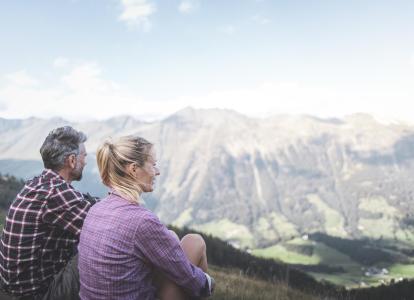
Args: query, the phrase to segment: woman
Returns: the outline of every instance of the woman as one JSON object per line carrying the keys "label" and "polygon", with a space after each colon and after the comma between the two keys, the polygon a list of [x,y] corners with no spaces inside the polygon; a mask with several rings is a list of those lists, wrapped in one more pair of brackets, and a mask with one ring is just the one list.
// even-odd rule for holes
{"label": "woman", "polygon": [[156,163],[156,154],[153,145],[143,138],[133,136],[121,137],[116,143],[106,142],[97,150],[97,163],[103,183],[110,188],[109,195],[91,208],[84,222],[80,238],[79,249],[80,296],[82,300],[105,299],[186,299],[190,297],[203,297],[211,295],[214,282],[207,273],[206,246],[200,235],[187,235],[180,242],[177,236],[168,230],[155,215],[141,204],[140,197],[143,192],[152,192],[156,178],[160,173]]}

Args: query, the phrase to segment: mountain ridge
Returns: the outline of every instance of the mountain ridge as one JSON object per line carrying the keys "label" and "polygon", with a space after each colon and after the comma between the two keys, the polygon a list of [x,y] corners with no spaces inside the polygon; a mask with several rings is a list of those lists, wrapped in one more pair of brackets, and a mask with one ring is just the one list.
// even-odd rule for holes
{"label": "mountain ridge", "polygon": [[[341,119],[322,119],[310,116],[275,116],[263,119],[250,118],[233,111],[216,109],[202,110],[187,108],[159,121],[145,122],[126,116],[100,121],[73,123],[60,119],[45,120],[34,118],[23,120],[0,119],[0,170],[6,168],[10,174],[25,167],[18,164],[20,160],[39,161],[38,149],[49,131],[57,126],[70,125],[88,134],[87,149],[90,154],[85,179],[80,184],[84,189],[104,192],[94,160],[94,151],[105,138],[129,134],[139,134],[156,145],[161,172],[155,192],[146,196],[146,202],[160,217],[164,222],[195,227],[200,230],[216,234],[243,247],[263,247],[284,239],[318,231],[338,236],[378,238],[382,235],[392,238],[414,239],[414,235],[402,225],[403,220],[410,219],[413,212],[414,181],[410,178],[414,168],[414,126],[399,123],[383,124],[370,115],[358,114]],[[385,229],[377,233],[369,228],[376,228],[381,224],[386,224]],[[36,170],[28,170],[26,174],[32,174]]]}

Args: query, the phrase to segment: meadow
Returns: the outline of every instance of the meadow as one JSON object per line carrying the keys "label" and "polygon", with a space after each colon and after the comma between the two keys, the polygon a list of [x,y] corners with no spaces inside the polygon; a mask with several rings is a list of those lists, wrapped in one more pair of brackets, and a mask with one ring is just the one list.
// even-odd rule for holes
{"label": "meadow", "polygon": [[217,283],[215,291],[212,300],[291,300],[295,299],[300,300],[316,300],[320,298],[296,290],[289,287],[286,282],[271,283],[260,279],[259,278],[249,277],[243,274],[240,270],[234,269],[226,269],[215,266],[211,266],[210,271]]}

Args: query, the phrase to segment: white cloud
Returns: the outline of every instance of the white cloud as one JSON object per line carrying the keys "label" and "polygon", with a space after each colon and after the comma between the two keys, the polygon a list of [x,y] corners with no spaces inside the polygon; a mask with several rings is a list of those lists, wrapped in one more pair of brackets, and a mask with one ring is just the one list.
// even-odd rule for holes
{"label": "white cloud", "polygon": [[231,35],[235,33],[236,32],[236,28],[232,25],[227,25],[222,27],[221,28],[220,26],[219,31],[225,34]]}
{"label": "white cloud", "polygon": [[5,76],[8,81],[15,85],[20,86],[34,86],[38,85],[38,81],[34,78],[28,74],[26,70],[22,70],[7,75]]}
{"label": "white cloud", "polygon": [[414,123],[414,105],[412,99],[414,88],[409,82],[394,84],[349,85],[345,83],[340,85],[304,82],[293,82],[269,81],[247,88],[216,90],[205,94],[186,96],[176,97],[167,99],[168,101],[145,99],[135,92],[121,84],[105,77],[104,69],[94,61],[72,64],[64,69],[52,69],[47,75],[50,80],[43,78],[34,78],[25,71],[16,72],[6,75],[0,87],[0,117],[9,118],[24,118],[32,116],[45,118],[57,116],[76,121],[90,119],[104,119],[118,115],[129,115],[150,118],[164,117],[187,106],[198,108],[221,108],[232,109],[244,114],[255,117],[261,117],[277,114],[307,114],[322,117],[339,117],[358,112],[366,112],[381,118],[400,119]]}
{"label": "white cloud", "polygon": [[63,76],[62,81],[70,90],[77,92],[86,92],[90,91],[103,92],[107,92],[114,88],[115,84],[109,81],[105,81],[101,76],[102,72],[98,64],[91,62],[78,65],[71,69],[69,73]]}
{"label": "white cloud", "polygon": [[185,14],[189,14],[193,12],[198,8],[199,4],[199,2],[194,0],[185,0],[181,1],[178,7],[178,9],[181,13]]}
{"label": "white cloud", "polygon": [[268,24],[272,21],[271,20],[267,18],[260,15],[254,15],[252,18],[253,21],[259,24],[264,25]]}
{"label": "white cloud", "polygon": [[147,0],[121,0],[122,9],[122,13],[119,18],[120,20],[125,22],[131,27],[139,27],[146,31],[150,30],[151,26],[151,21],[150,23],[149,18],[156,10],[155,4]]}
{"label": "white cloud", "polygon": [[69,59],[64,57],[58,57],[54,60],[53,65],[54,67],[59,68],[63,68],[68,66],[69,64]]}
{"label": "white cloud", "polygon": [[[71,67],[62,74],[54,74],[58,81],[50,82],[41,78],[34,80],[22,82],[23,76],[15,74],[26,74],[21,72],[13,73],[5,76],[9,79],[4,86],[0,87],[0,117],[9,118],[24,118],[32,116],[44,118],[61,117],[72,120],[104,119],[118,115],[127,115],[140,116],[160,114],[159,103],[146,101],[123,86],[104,77],[101,67],[95,62],[85,62]],[[42,88],[27,83],[40,82]]]}

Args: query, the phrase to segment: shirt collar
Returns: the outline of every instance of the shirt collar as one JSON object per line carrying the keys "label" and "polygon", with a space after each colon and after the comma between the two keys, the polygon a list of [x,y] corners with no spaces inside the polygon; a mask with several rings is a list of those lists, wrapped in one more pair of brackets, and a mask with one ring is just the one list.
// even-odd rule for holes
{"label": "shirt collar", "polygon": [[108,192],[108,195],[112,195],[122,198],[126,198],[122,196],[119,192],[112,188],[110,188]]}
{"label": "shirt collar", "polygon": [[[127,201],[131,203],[135,203],[136,202],[132,202],[128,200],[126,196],[123,195],[123,194],[116,190],[112,188],[110,188],[108,192],[108,196],[114,196],[122,199]],[[142,204],[137,202],[137,203],[135,204],[140,205]]]}
{"label": "shirt collar", "polygon": [[43,177],[47,179],[58,179],[64,181],[66,180],[60,175],[56,172],[50,169],[44,169],[41,175]]}

